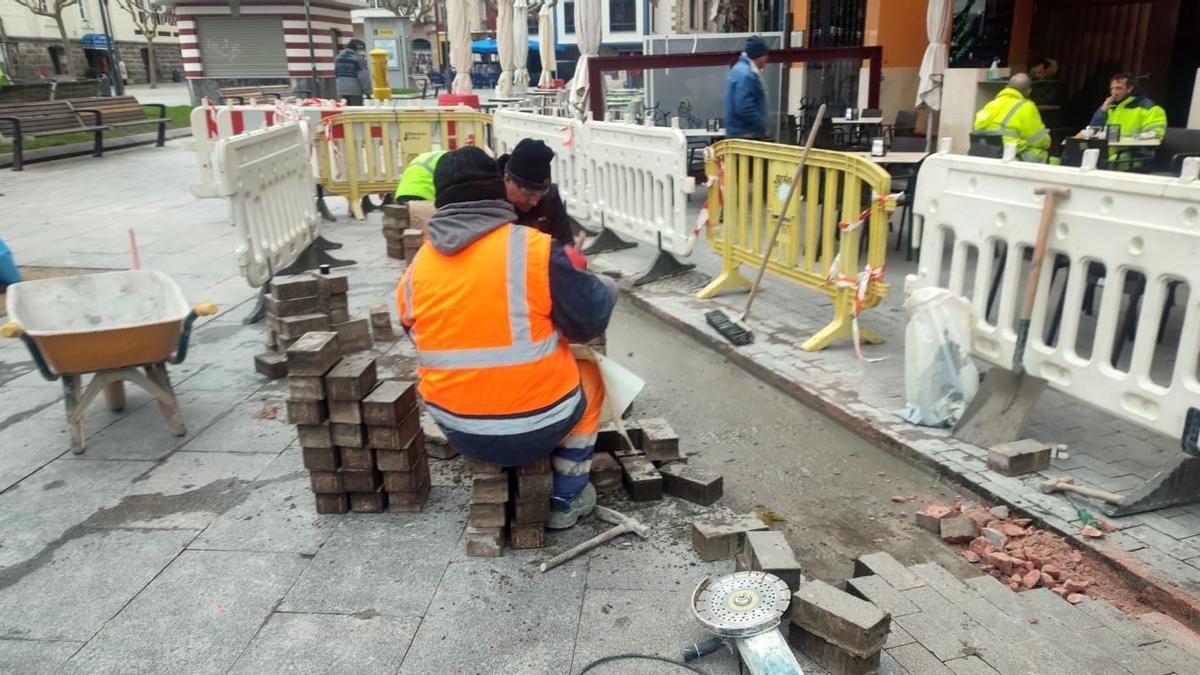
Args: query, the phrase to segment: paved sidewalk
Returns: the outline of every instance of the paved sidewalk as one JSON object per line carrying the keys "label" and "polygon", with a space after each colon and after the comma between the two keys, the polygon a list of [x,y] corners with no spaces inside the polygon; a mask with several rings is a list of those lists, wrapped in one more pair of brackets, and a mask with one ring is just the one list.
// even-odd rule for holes
{"label": "paved sidewalk", "polygon": [[[886,337],[884,345],[863,345],[866,357],[886,357],[876,364],[857,360],[851,341],[837,342],[821,352],[804,352],[799,346],[832,318],[832,304],[825,296],[768,275],[751,317],[757,340],[751,345],[735,349],[706,323],[703,313],[720,307],[733,317],[741,314],[746,297],[744,293],[727,294],[712,301],[697,300],[693,294],[721,270],[719,257],[704,244],[694,256],[697,271],[632,289],[631,297],[665,320],[729,356],[735,362],[857,430],[952,477],[977,492],[1016,507],[1055,530],[1100,553],[1134,579],[1165,590],[1178,608],[1200,626],[1200,503],[1110,520],[1121,529],[1098,540],[1077,537],[1081,524],[1076,511],[1064,496],[1043,494],[1036,486],[1047,478],[1070,475],[1080,483],[1119,493],[1130,493],[1181,456],[1176,441],[1113,417],[1056,391],[1046,389],[1025,435],[1070,446],[1070,459],[1054,460],[1049,471],[1016,479],[1002,476],[986,468],[986,450],[957,440],[947,430],[911,425],[894,414],[904,406],[904,334],[908,318],[903,308],[903,277],[916,271],[916,263],[904,261],[904,253],[895,251],[894,234],[889,246],[887,276],[892,292],[878,307],[863,312],[862,325]],[[594,266],[636,276],[646,269],[652,258],[652,248],[645,246],[595,256]],[[1166,336],[1177,339],[1183,312],[1174,312]],[[1076,498],[1099,518],[1104,516],[1094,503]],[[690,210],[697,213],[702,195],[694,195]]]}

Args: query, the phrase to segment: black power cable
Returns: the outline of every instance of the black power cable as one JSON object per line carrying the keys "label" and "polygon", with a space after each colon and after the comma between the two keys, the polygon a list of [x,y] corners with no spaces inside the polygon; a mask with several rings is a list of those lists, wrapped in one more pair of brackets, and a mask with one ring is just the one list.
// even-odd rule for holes
{"label": "black power cable", "polygon": [[638,659],[658,661],[674,665],[685,670],[702,675],[707,675],[706,673],[686,663],[670,658],[654,655],[631,653],[625,653],[601,657],[589,663],[580,671],[578,675],[583,675],[594,668],[603,664],[619,660]]}

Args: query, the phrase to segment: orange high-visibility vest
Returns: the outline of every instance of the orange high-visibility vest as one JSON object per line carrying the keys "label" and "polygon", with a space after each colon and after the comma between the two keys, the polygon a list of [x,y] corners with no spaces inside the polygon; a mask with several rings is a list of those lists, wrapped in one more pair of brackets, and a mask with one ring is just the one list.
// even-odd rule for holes
{"label": "orange high-visibility vest", "polygon": [[479,435],[513,435],[539,429],[571,417],[581,399],[579,372],[569,347],[552,323],[549,272],[551,237],[531,228],[509,224],[492,231],[453,255],[442,255],[426,241],[403,276],[397,293],[401,322],[409,328],[418,353],[419,390],[435,420],[452,430]]}

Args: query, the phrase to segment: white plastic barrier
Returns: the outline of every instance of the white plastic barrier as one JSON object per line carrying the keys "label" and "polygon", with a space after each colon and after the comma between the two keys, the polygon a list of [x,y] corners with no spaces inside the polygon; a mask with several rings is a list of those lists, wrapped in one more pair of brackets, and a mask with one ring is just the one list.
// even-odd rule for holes
{"label": "white plastic barrier", "polygon": [[695,188],[694,179],[688,175],[686,138],[680,129],[611,122],[588,122],[586,126],[583,160],[585,175],[589,178],[592,213],[605,215],[604,224],[613,231],[650,244],[658,244],[661,236],[661,249],[686,257],[694,249],[695,237],[687,216],[688,196]]}
{"label": "white plastic barrier", "polygon": [[237,251],[242,274],[252,287],[259,287],[268,280],[272,273],[292,263],[317,236],[318,228],[314,183],[310,166],[310,140],[302,124],[293,121],[217,141],[215,150],[222,172],[219,184],[223,196],[230,198],[232,218],[241,238]]}
{"label": "white plastic barrier", "polygon": [[494,113],[493,130],[496,155],[510,153],[523,138],[542,140],[555,152],[552,168],[552,176],[571,216],[584,221],[591,219],[591,200],[588,193],[589,184],[583,170],[580,148],[584,143],[585,125],[574,118],[562,118],[504,109],[500,109]]}
{"label": "white plastic barrier", "polygon": [[[973,328],[972,354],[997,366],[1011,369],[1016,337],[1015,328],[1027,271],[1024,252],[1034,247],[1044,199],[1033,192],[1037,186],[1054,185],[1070,188],[1070,198],[1059,201],[1040,278],[1023,365],[1027,371],[1068,394],[1129,421],[1179,438],[1189,408],[1200,407],[1197,361],[1200,354],[1200,211],[1200,160],[1189,160],[1180,179],[985,159],[940,153],[925,159],[917,183],[914,212],[925,220],[918,274],[908,279],[909,287],[942,286],[971,300],[978,318]],[[1146,279],[1128,371],[1112,366],[1112,354],[1124,336],[1121,326],[1126,280],[1136,271]],[[1156,343],[1160,317],[1170,288],[1186,285],[1186,302],[1173,310],[1185,312],[1179,339]],[[1082,308],[1093,264],[1103,265],[1105,277],[1089,353],[1087,328],[1081,341]],[[986,315],[1002,246],[1007,252],[992,321]],[[1048,329],[1062,297],[1063,313],[1056,340],[1047,343]],[[1163,363],[1173,363],[1168,383],[1162,382]],[[1056,260],[1067,263],[1054,284]],[[1157,349],[1160,368],[1152,373]],[[1065,291],[1057,290],[1066,271]]]}

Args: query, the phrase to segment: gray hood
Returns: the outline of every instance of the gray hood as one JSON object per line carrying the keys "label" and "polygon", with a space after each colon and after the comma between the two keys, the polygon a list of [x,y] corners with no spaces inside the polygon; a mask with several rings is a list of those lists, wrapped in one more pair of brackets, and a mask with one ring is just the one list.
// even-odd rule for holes
{"label": "gray hood", "polygon": [[428,240],[433,248],[444,255],[452,255],[464,249],[483,236],[503,225],[516,221],[516,213],[508,202],[501,200],[481,200],[448,204],[438,209],[430,220],[428,228]]}

